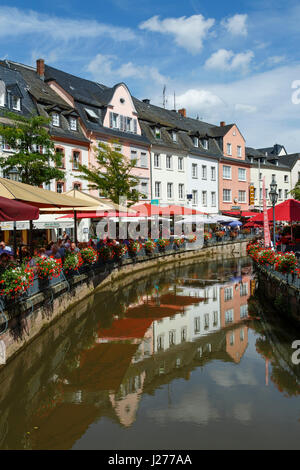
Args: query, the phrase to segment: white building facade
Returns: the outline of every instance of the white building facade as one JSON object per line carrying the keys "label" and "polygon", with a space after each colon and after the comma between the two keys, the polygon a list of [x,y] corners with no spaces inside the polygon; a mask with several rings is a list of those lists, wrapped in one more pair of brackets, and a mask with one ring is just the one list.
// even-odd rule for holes
{"label": "white building facade", "polygon": [[187,190],[190,195],[189,207],[190,206],[195,209],[212,214],[217,214],[219,209],[218,201],[219,199],[218,186],[218,160],[197,155],[194,155],[190,153],[187,159]]}

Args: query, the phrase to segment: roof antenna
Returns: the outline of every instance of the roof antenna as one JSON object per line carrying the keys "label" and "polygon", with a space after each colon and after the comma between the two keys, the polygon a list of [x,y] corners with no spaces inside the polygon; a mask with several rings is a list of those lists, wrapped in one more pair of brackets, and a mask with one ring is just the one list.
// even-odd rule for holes
{"label": "roof antenna", "polygon": [[163,90],[163,107],[166,108],[166,85],[164,85]]}

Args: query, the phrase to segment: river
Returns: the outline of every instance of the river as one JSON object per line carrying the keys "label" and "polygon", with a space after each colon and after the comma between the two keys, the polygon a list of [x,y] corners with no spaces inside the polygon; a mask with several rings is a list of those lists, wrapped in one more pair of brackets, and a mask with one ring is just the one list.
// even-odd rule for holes
{"label": "river", "polygon": [[254,295],[255,285],[251,262],[248,258],[237,259],[172,267],[166,272],[149,272],[129,285],[116,285],[110,290],[99,290],[61,317],[12,360],[0,369],[0,449],[288,449],[299,449],[300,413],[300,366],[292,363],[292,342],[300,337],[300,331],[277,318],[271,306],[263,305]]}

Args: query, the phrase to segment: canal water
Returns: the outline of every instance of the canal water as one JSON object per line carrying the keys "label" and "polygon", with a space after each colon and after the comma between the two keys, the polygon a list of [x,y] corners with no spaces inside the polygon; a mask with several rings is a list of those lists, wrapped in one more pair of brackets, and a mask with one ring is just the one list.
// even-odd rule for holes
{"label": "canal water", "polygon": [[166,272],[150,271],[130,284],[115,284],[111,290],[98,291],[59,319],[13,360],[0,369],[0,449],[206,449],[299,448],[300,416],[300,365],[293,365],[291,343],[300,337],[296,327],[279,321],[270,305],[265,305],[255,297],[255,283],[250,259],[244,258],[179,267],[173,266]]}

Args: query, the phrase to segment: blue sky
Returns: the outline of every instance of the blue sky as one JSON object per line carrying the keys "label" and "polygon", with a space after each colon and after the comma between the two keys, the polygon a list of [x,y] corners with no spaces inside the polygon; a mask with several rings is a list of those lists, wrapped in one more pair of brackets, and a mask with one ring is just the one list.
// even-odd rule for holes
{"label": "blue sky", "polygon": [[173,95],[175,90],[177,107],[186,107],[189,116],[201,118],[212,123],[223,121],[237,123],[249,146],[268,146],[278,142],[284,144],[289,152],[300,151],[300,127],[299,118],[300,104],[293,103],[292,96],[300,79],[299,47],[300,35],[300,3],[295,1],[213,1],[188,0],[184,2],[177,0],[108,0],[104,1],[78,0],[31,0],[0,1],[0,57],[32,65],[38,57],[43,57],[48,64],[110,86],[123,80],[137,98],[150,98],[152,103],[162,105],[162,87],[167,87],[168,108],[173,109]]}

